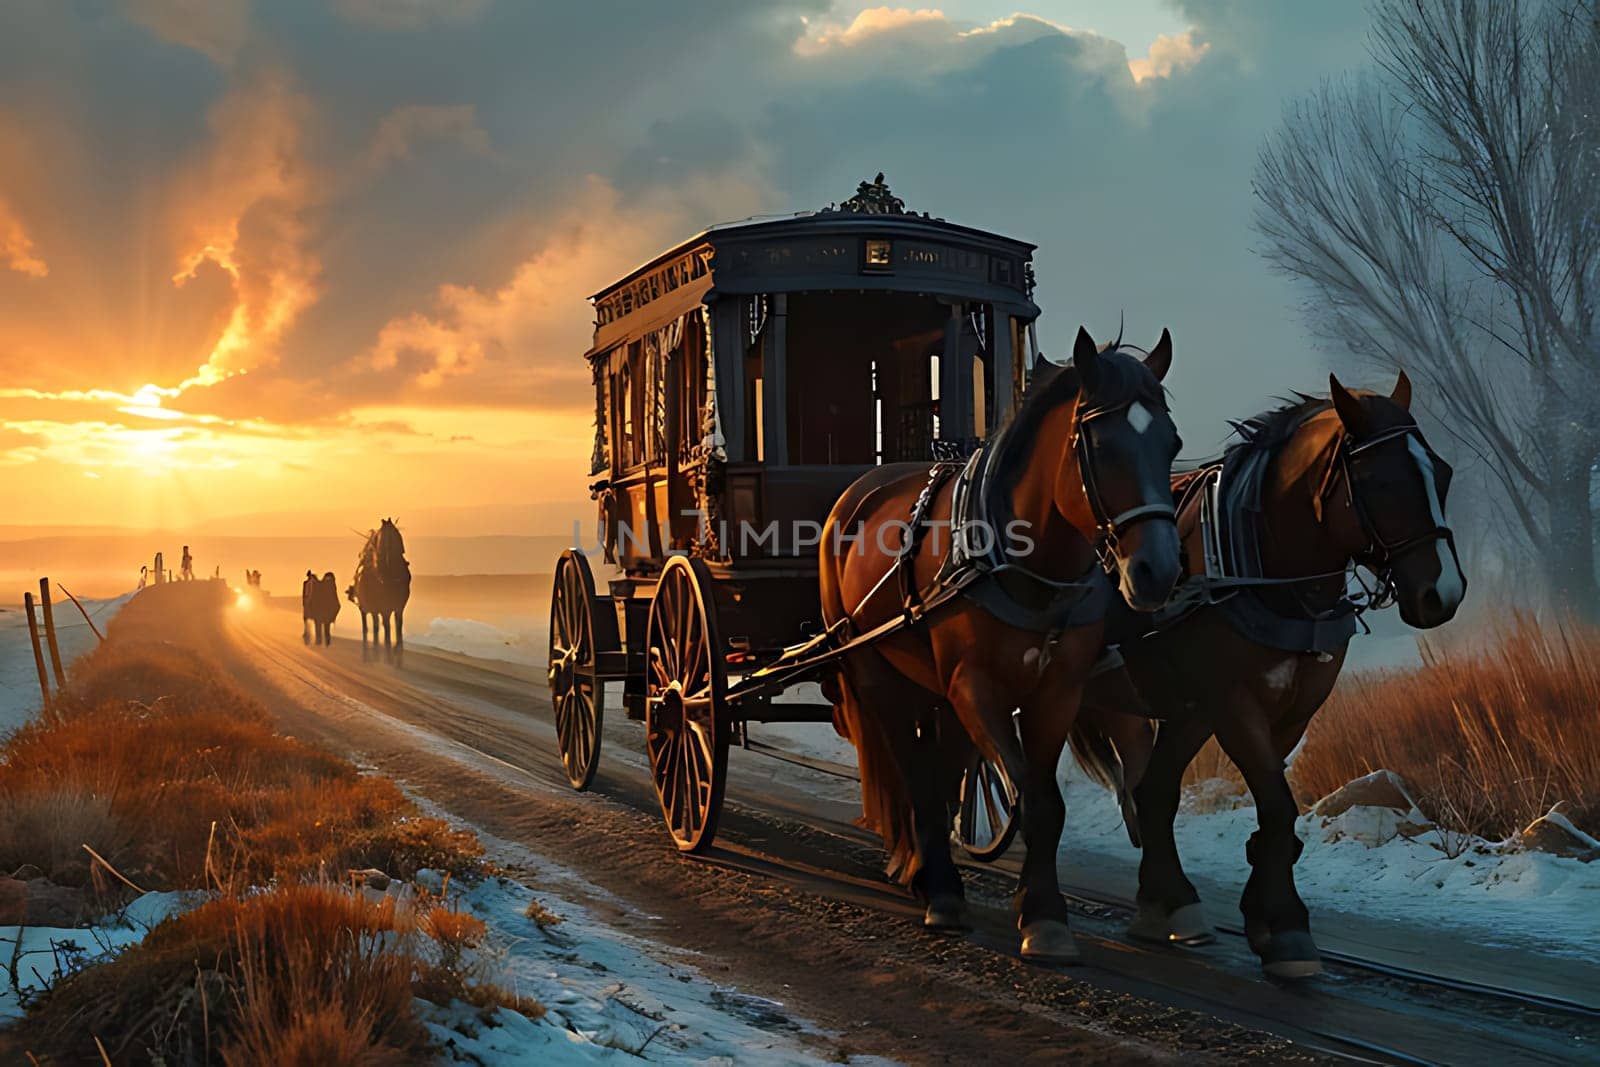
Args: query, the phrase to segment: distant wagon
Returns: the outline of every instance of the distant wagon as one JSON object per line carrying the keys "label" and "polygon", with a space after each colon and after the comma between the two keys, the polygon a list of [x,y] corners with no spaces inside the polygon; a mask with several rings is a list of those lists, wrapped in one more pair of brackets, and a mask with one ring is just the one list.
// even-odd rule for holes
{"label": "distant wagon", "polygon": [[[829,670],[847,646],[822,631],[816,548],[827,513],[845,487],[877,463],[964,457],[1019,404],[1036,348],[1031,244],[905,210],[879,177],[835,208],[715,227],[676,246],[594,295],[594,344],[586,354],[597,392],[590,490],[598,504],[600,545],[617,575],[600,591],[584,552],[569,549],[556,563],[551,610],[549,673],[561,756],[572,786],[588,788],[599,763],[605,683],[620,681],[628,718],[645,721],[652,772],[669,830],[681,850],[704,850],[716,834],[730,744],[783,755],[758,739],[763,722],[830,722],[832,705],[772,700],[785,689]],[[1011,788],[990,766],[979,763],[964,784],[957,832],[972,854],[991,859],[1009,844]]]}

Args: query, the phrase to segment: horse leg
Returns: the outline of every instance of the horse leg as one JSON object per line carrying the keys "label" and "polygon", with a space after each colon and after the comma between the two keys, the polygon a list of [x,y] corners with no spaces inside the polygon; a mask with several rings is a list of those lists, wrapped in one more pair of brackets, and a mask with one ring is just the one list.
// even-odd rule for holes
{"label": "horse leg", "polygon": [[394,612],[395,636],[395,643],[397,648],[403,647],[403,608],[399,608]]}
{"label": "horse leg", "polygon": [[926,905],[924,926],[934,929],[965,928],[964,896],[960,875],[949,854],[949,812],[939,780],[937,751],[932,751],[932,730],[920,728],[913,711],[920,706],[932,710],[936,697],[906,680],[875,652],[865,649],[846,660],[839,677],[842,715],[857,751],[861,772],[864,821],[880,833],[887,852],[887,874],[907,885]]}
{"label": "horse leg", "polygon": [[1183,772],[1212,733],[1209,719],[1190,715],[1163,721],[1142,776],[1132,790],[1139,827],[1142,853],[1139,871],[1138,914],[1129,928],[1129,935],[1142,940],[1198,943],[1215,937],[1205,918],[1198,892],[1184,874],[1175,841],[1174,824],[1180,800]]}
{"label": "horse leg", "polygon": [[309,645],[311,642],[311,637],[309,627],[310,620],[303,616],[302,638],[303,643]]}
{"label": "horse leg", "polygon": [[392,651],[391,636],[391,613],[386,611],[381,614],[384,639],[384,648],[386,655]]}
{"label": "horse leg", "polygon": [[1247,842],[1246,854],[1252,870],[1240,902],[1248,937],[1269,976],[1301,979],[1321,972],[1320,957],[1309,930],[1309,914],[1294,885],[1293,867],[1304,845],[1294,833],[1298,811],[1269,723],[1253,699],[1243,699],[1234,704],[1240,713],[1220,718],[1216,723],[1218,742],[1243,775],[1255,801],[1258,814],[1258,829]]}
{"label": "horse leg", "polygon": [[1021,830],[1026,848],[1017,896],[1018,922],[1023,935],[1022,956],[1066,964],[1082,962],[1068,925],[1068,909],[1060,891],[1057,857],[1067,812],[1055,774],[1082,696],[1082,683],[1046,687],[1024,704],[1018,719],[1025,770],[1019,786]]}

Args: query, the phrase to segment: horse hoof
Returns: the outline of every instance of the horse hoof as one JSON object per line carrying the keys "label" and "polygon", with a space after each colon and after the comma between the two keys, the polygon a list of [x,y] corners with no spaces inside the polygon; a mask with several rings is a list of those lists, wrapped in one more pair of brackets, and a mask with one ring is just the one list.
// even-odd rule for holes
{"label": "horse hoof", "polygon": [[930,901],[926,908],[923,923],[924,928],[937,931],[964,931],[970,928],[965,917],[965,901],[961,897],[949,896],[941,896]]}
{"label": "horse hoof", "polygon": [[1168,912],[1158,904],[1141,902],[1137,915],[1127,929],[1129,936],[1137,940],[1155,943],[1177,943],[1192,945],[1208,943],[1215,939],[1213,928],[1206,920],[1203,907],[1199,902],[1193,902]]}
{"label": "horse hoof", "polygon": [[1265,921],[1246,919],[1244,926],[1244,930],[1248,945],[1252,952],[1263,958],[1267,955],[1272,935]]}
{"label": "horse hoof", "polygon": [[1081,964],[1083,960],[1073,936],[1066,923],[1058,920],[1039,920],[1022,927],[1021,955],[1024,959],[1036,962],[1070,966]]}
{"label": "horse hoof", "polygon": [[1311,977],[1321,973],[1323,969],[1319,953],[1309,932],[1292,930],[1270,934],[1266,951],[1262,956],[1264,972],[1271,977],[1285,979],[1301,979]]}
{"label": "horse hoof", "polygon": [[1175,909],[1168,918],[1169,936],[1172,941],[1191,945],[1204,944],[1215,940],[1214,930],[1206,918],[1203,906],[1199,901]]}

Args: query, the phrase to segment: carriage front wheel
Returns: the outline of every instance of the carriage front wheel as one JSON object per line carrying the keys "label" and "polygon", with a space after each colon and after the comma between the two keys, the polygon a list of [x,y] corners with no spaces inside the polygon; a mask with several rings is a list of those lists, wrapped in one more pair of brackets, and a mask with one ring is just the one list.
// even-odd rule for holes
{"label": "carriage front wheel", "polygon": [[972,859],[985,863],[993,862],[1007,851],[1017,831],[1017,791],[1002,768],[973,753],[962,779],[954,836],[960,845]]}
{"label": "carriage front wheel", "polygon": [[614,617],[595,613],[594,579],[586,557],[576,550],[566,550],[558,560],[553,578],[549,635],[549,680],[559,752],[570,784],[579,791],[588,789],[598,767],[603,721],[603,680],[597,672],[598,655],[616,644]]}
{"label": "carriage front wheel", "polygon": [[708,848],[714,839],[724,793],[731,726],[728,717],[724,652],[718,631],[710,574],[702,561],[674,555],[664,566],[649,609],[645,671],[647,747],[653,779],[668,829],[680,851],[697,852]]}

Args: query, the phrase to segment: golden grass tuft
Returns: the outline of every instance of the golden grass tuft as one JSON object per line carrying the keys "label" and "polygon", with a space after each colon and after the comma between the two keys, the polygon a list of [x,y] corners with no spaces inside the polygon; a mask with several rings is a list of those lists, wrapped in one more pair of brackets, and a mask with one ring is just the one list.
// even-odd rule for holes
{"label": "golden grass tuft", "polygon": [[1494,839],[1510,837],[1559,801],[1568,801],[1573,822],[1590,829],[1600,826],[1600,629],[1570,621],[1545,623],[1521,613],[1480,643],[1443,650],[1425,648],[1425,663],[1416,669],[1352,676],[1344,680],[1310,726],[1304,748],[1291,769],[1298,795],[1313,800],[1374,769],[1388,769],[1404,777],[1425,814],[1445,827]]}

